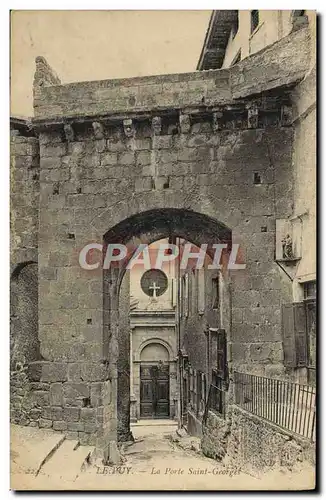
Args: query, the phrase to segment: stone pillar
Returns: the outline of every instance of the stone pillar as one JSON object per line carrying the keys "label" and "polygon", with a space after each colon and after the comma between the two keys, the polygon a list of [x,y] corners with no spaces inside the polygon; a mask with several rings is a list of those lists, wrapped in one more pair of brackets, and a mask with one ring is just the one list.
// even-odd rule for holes
{"label": "stone pillar", "polygon": [[130,274],[127,270],[124,276],[120,289],[119,296],[119,328],[118,337],[119,353],[117,369],[118,369],[117,390],[118,432],[118,441],[129,441],[134,439],[130,431],[130,380],[131,376],[130,361],[130,352],[131,350],[130,341]]}

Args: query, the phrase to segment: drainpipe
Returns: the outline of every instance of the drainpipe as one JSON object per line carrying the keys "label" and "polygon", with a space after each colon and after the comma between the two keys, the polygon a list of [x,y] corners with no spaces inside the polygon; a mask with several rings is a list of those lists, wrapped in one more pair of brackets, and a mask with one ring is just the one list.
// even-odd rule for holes
{"label": "drainpipe", "polygon": [[176,236],[176,243],[178,250],[177,262],[176,277],[176,326],[178,353],[179,384],[179,400],[178,423],[178,428],[181,429],[183,420],[183,383],[182,385],[183,377],[182,363],[181,348],[181,332],[180,301],[180,242],[180,238]]}

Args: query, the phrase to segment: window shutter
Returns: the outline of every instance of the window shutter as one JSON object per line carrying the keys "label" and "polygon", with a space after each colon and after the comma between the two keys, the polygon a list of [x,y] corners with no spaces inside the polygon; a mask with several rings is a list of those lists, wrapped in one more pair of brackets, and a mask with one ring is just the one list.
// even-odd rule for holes
{"label": "window shutter", "polygon": [[294,319],[295,345],[296,347],[296,356],[297,366],[307,366],[307,353],[308,351],[307,346],[306,323],[306,319],[305,304],[301,302],[299,303],[293,303]]}
{"label": "window shutter", "polygon": [[290,304],[283,304],[282,309],[282,328],[283,342],[284,362],[284,366],[289,367],[296,367],[296,350],[294,328],[293,303]]}
{"label": "window shutter", "polygon": [[219,377],[223,380],[225,380],[226,376],[226,333],[224,329],[219,329],[217,335],[217,373]]}
{"label": "window shutter", "polygon": [[200,314],[204,314],[205,308],[205,273],[203,268],[202,268],[198,270],[198,313]]}

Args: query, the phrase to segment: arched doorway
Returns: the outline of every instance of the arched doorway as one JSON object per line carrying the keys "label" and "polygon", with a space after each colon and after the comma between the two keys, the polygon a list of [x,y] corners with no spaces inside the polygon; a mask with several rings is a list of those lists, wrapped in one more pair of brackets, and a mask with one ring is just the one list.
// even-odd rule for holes
{"label": "arched doorway", "polygon": [[170,398],[169,367],[169,352],[161,343],[153,342],[146,345],[142,350],[140,356],[140,418],[168,418],[170,415],[170,406],[169,402]]}

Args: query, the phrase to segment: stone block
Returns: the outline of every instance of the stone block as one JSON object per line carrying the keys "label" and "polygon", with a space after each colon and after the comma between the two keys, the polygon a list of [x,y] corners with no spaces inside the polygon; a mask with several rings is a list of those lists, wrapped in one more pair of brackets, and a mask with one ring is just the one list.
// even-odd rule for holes
{"label": "stone block", "polygon": [[95,148],[96,152],[101,153],[105,151],[106,149],[106,144],[107,144],[105,139],[99,139],[95,141]]}
{"label": "stone block", "polygon": [[173,150],[161,150],[157,152],[156,157],[156,158],[158,162],[163,164],[168,163],[172,163],[177,161],[177,152]]}
{"label": "stone block", "polygon": [[121,165],[133,165],[135,162],[135,154],[132,152],[122,152],[124,153],[119,153],[118,159],[118,163]]}
{"label": "stone block", "polygon": [[155,189],[160,190],[168,189],[170,187],[170,183],[169,176],[160,176],[155,178]]}
{"label": "stone block", "polygon": [[92,383],[91,386],[90,392],[91,406],[93,407],[97,407],[102,405],[103,404],[102,395],[102,383],[98,382],[96,383]]}
{"label": "stone block", "polygon": [[85,363],[69,363],[68,379],[73,382],[90,381],[92,382],[104,380],[107,378],[107,374],[106,365],[99,363],[89,363],[83,362]]}
{"label": "stone block", "polygon": [[140,152],[136,152],[136,165],[146,166],[151,164],[152,162],[152,155],[150,151],[138,151]]}
{"label": "stone block", "polygon": [[41,407],[45,406],[49,406],[49,393],[46,391],[34,391],[32,394],[33,401],[34,401],[37,406]]}
{"label": "stone block", "polygon": [[88,384],[84,383],[75,383],[65,382],[67,383],[63,384],[63,389],[64,397],[72,400],[77,399],[89,398],[90,396],[90,389]]}
{"label": "stone block", "polygon": [[93,422],[91,423],[85,423],[84,428],[84,432],[86,433],[90,433],[92,434],[97,432],[97,423]]}
{"label": "stone block", "polygon": [[63,421],[54,421],[53,424],[53,429],[59,431],[65,431],[67,428],[67,422]]}
{"label": "stone block", "polygon": [[63,387],[62,383],[55,383],[50,385],[50,404],[53,406],[62,406],[63,404]]}
{"label": "stone block", "polygon": [[81,408],[80,413],[80,420],[85,423],[92,424],[96,423],[96,410],[93,408]]}
{"label": "stone block", "polygon": [[55,421],[63,420],[63,408],[61,407],[52,407],[51,410],[51,418],[54,422]]}
{"label": "stone block", "polygon": [[67,427],[69,431],[79,432],[83,432],[84,430],[84,423],[79,421],[77,422],[69,422],[67,423]]}
{"label": "stone block", "polygon": [[164,136],[162,135],[160,136],[155,136],[155,138],[153,140],[153,149],[169,149],[173,147],[173,139],[172,135],[168,135]]}
{"label": "stone block", "polygon": [[46,157],[50,157],[65,156],[67,153],[67,145],[66,143],[62,143],[54,144],[50,143],[48,144],[41,144],[40,147],[40,156],[46,158]]}
{"label": "stone block", "polygon": [[232,361],[240,361],[244,363],[249,359],[249,346],[243,343],[232,342],[231,347],[231,355]]}
{"label": "stone block", "polygon": [[46,267],[48,268],[43,268],[39,270],[40,277],[46,280],[56,280],[57,278],[57,270],[58,269],[54,268]]}
{"label": "stone block", "polygon": [[40,381],[42,377],[42,371],[43,363],[41,362],[30,362],[28,368],[28,376],[30,381]]}
{"label": "stone block", "polygon": [[64,419],[67,422],[74,422],[79,421],[80,415],[80,408],[74,407],[64,407],[63,411]]}
{"label": "stone block", "polygon": [[282,350],[281,346],[276,343],[270,342],[266,343],[255,343],[250,345],[250,359],[255,362],[265,363],[270,361],[270,363],[274,361],[278,362],[282,361]]}
{"label": "stone block", "polygon": [[153,189],[153,182],[154,182],[152,177],[142,177],[140,178],[136,178],[135,181],[135,191],[138,192],[142,192],[149,191]]}
{"label": "stone block", "polygon": [[32,408],[29,412],[29,416],[32,420],[36,420],[40,419],[40,418],[43,413],[42,409],[38,408]]}
{"label": "stone block", "polygon": [[67,363],[47,362],[49,363],[43,363],[42,368],[42,373],[41,380],[44,382],[63,382],[67,380],[67,374],[68,368]]}
{"label": "stone block", "polygon": [[118,158],[117,153],[108,153],[101,155],[101,165],[105,165],[103,166],[110,165],[116,165],[118,162]]}
{"label": "stone block", "polygon": [[52,426],[52,420],[49,420],[41,418],[39,420],[39,427],[44,428],[51,428]]}
{"label": "stone block", "polygon": [[44,406],[41,411],[42,418],[48,420],[54,420],[53,417],[52,412],[52,408],[49,406]]}
{"label": "stone block", "polygon": [[196,162],[201,161],[207,163],[214,159],[213,156],[213,151],[210,147],[202,146],[203,147],[191,148],[184,148],[178,152],[178,161],[185,162]]}
{"label": "stone block", "polygon": [[120,140],[115,141],[111,139],[108,139],[107,142],[107,147],[109,151],[118,152],[125,151],[127,150],[127,146],[126,143]]}
{"label": "stone block", "polygon": [[68,431],[65,433],[66,439],[71,440],[78,440],[78,432],[74,431]]}
{"label": "stone block", "polygon": [[56,169],[60,169],[62,166],[62,158],[60,157],[48,157],[50,158],[41,157],[40,160],[40,167],[43,171],[43,169],[47,170]]}
{"label": "stone block", "polygon": [[142,138],[138,139],[135,139],[135,144],[136,150],[150,150],[151,148],[151,139],[147,138]]}
{"label": "stone block", "polygon": [[78,438],[81,446],[94,446],[95,444],[96,439],[95,436],[93,438],[92,435],[84,432],[78,432]]}

